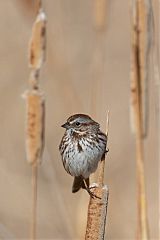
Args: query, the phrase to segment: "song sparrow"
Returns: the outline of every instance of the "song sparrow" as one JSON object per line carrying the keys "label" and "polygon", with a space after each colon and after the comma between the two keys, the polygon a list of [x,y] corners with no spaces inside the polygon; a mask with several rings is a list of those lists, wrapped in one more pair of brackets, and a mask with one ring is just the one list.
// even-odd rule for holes
{"label": "song sparrow", "polygon": [[92,194],[89,188],[89,178],[90,174],[94,172],[97,169],[98,163],[101,160],[102,156],[106,151],[107,137],[104,133],[100,131],[100,125],[92,119],[88,115],[82,114],[75,114],[67,119],[66,123],[62,125],[66,130],[59,147],[60,152],[62,157],[62,161],[65,169],[70,175],[74,176],[74,180],[72,190],[73,193],[77,192],[81,188],[86,189],[91,196]]}

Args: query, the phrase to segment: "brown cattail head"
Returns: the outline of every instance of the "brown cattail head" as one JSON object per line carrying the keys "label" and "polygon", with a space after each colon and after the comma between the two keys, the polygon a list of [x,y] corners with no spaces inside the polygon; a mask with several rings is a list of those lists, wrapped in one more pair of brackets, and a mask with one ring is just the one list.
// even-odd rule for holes
{"label": "brown cattail head", "polygon": [[42,151],[43,153],[44,137],[44,110],[44,98],[43,93],[40,92],[36,90],[31,90],[26,93],[27,112],[26,121],[26,144],[27,160],[30,164],[35,165],[41,161]]}
{"label": "brown cattail head", "polygon": [[107,215],[108,199],[109,195],[109,190],[106,184],[103,186],[98,186],[93,188],[92,191],[96,196],[100,198],[100,199],[91,197],[90,200],[88,208],[88,212],[87,225],[86,229],[85,240],[100,240],[104,239],[105,232],[105,228]]}
{"label": "brown cattail head", "polygon": [[46,16],[43,10],[41,9],[40,9],[35,22],[32,29],[32,33],[30,42],[29,47],[29,63],[31,68],[37,70],[35,69],[40,69],[45,59],[46,38]]}

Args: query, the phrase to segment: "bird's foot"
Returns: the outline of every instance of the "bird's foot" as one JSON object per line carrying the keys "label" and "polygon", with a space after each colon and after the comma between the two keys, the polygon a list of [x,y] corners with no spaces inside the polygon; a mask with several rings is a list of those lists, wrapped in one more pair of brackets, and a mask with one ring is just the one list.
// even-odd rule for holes
{"label": "bird's foot", "polygon": [[86,190],[92,199],[93,198],[102,199],[99,197],[90,190],[91,189],[96,188],[96,186],[95,186],[91,188],[86,188]]}
{"label": "bird's foot", "polygon": [[91,189],[98,188],[98,184],[96,183],[92,183],[89,187],[89,189]]}
{"label": "bird's foot", "polygon": [[90,197],[95,198],[102,199],[99,197],[90,190],[91,189],[99,187],[98,186],[98,184],[94,183],[90,186],[89,187],[84,179],[83,184],[84,184],[83,187],[88,193],[90,196]]}

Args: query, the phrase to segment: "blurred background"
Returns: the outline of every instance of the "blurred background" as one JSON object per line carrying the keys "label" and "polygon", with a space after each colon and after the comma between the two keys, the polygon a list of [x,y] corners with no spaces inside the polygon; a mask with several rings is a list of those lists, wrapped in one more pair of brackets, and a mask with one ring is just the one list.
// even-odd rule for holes
{"label": "blurred background", "polygon": [[[38,191],[38,239],[84,239],[87,216],[87,211],[89,196],[84,190],[72,195],[71,188],[73,179],[64,170],[58,150],[59,143],[65,130],[60,127],[71,114],[78,113],[85,113],[90,115],[101,124],[101,128],[105,131],[106,113],[110,110],[110,123],[108,147],[109,151],[106,163],[105,182],[109,187],[110,191],[106,233],[108,239],[134,239],[136,234],[137,207],[136,188],[135,140],[130,128],[130,60],[131,38],[131,17],[130,0],[108,0],[105,13],[105,27],[98,31],[95,19],[95,1],[91,0],[67,0],[44,0],[43,5],[47,15],[47,58],[41,73],[41,87],[45,93],[46,99],[46,123],[45,146],[42,164],[39,168]],[[0,111],[0,131],[2,137],[0,143],[0,239],[29,239],[29,233],[31,197],[31,168],[26,160],[25,149],[25,116],[26,110],[25,101],[21,96],[28,87],[29,70],[28,65],[28,42],[30,38],[32,25],[36,14],[35,4],[30,0],[0,1],[0,13],[1,19],[0,30],[1,34],[0,55],[0,100],[1,104]],[[145,168],[147,201],[150,235],[150,239],[158,239],[158,179],[157,136],[155,110],[155,85],[153,71],[151,66],[149,85],[149,104],[150,108],[148,136],[145,141]],[[152,0],[155,19],[155,27],[157,27],[158,1]]]}

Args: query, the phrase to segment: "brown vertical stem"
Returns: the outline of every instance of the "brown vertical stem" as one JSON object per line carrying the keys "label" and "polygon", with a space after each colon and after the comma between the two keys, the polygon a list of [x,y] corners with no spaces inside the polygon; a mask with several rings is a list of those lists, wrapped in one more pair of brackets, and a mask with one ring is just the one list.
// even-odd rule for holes
{"label": "brown vertical stem", "polygon": [[[98,185],[92,189],[91,189],[95,196],[98,196],[94,198],[90,197],[90,200],[88,208],[88,214],[86,231],[85,240],[103,240],[104,238],[105,233],[105,229],[107,213],[108,202],[109,192],[108,188],[104,183],[104,175],[105,159],[105,155],[103,155],[102,160],[99,165]],[[108,138],[108,129],[109,119],[107,114],[107,127],[106,132]]]}
{"label": "brown vertical stem", "polygon": [[[155,37],[154,47],[153,58],[154,71],[155,87],[156,108],[156,128],[157,132],[156,137],[156,146],[158,150],[157,153],[158,163],[160,168],[160,30],[159,32],[160,24],[160,0],[158,2],[158,4],[157,13],[155,17],[155,22],[156,22],[154,35]],[[158,223],[158,239],[160,239],[160,208],[159,206]],[[160,170],[159,173],[159,183],[158,181],[160,187]],[[160,189],[159,191],[159,204],[160,202]]]}
{"label": "brown vertical stem", "polygon": [[[152,5],[151,0],[133,0],[132,8],[133,26],[133,30],[132,41],[134,42],[139,41],[136,43],[137,51],[138,65],[136,66],[140,69],[138,69],[138,74],[139,88],[141,104],[141,109],[143,125],[142,124],[143,131],[142,133],[145,138],[147,136],[148,128],[148,117],[149,115],[148,96],[149,89],[148,84],[149,78],[150,56],[153,37],[153,16]],[[134,116],[131,120],[132,128],[133,132],[135,132],[135,129]],[[133,64],[132,69],[134,72],[136,65]],[[135,111],[132,109],[133,105],[131,105],[131,114]]]}
{"label": "brown vertical stem", "polygon": [[37,192],[38,170],[38,166],[41,162],[44,145],[44,134],[45,128],[44,124],[45,116],[45,103],[44,94],[40,91],[39,86],[39,78],[41,67],[45,60],[46,44],[46,17],[45,13],[42,8],[42,4],[41,0],[37,0],[38,8],[36,19],[33,25],[31,37],[29,45],[29,65],[31,69],[29,81],[29,89],[25,94],[27,106],[26,123],[26,146],[27,160],[30,165],[31,163],[32,173],[32,197],[31,216],[30,237],[32,240],[36,240],[37,224]]}
{"label": "brown vertical stem", "polygon": [[38,172],[38,168],[37,164],[36,164],[32,166],[32,207],[31,224],[31,240],[35,240],[36,239],[36,235],[37,221],[37,188]]}
{"label": "brown vertical stem", "polygon": [[136,158],[137,180],[137,196],[138,214],[137,231],[138,229],[137,236],[138,239],[143,239],[148,240],[148,230],[146,198],[145,187],[144,164],[144,159],[143,140],[145,120],[143,111],[145,107],[144,106],[144,95],[143,87],[146,80],[144,77],[144,63],[147,57],[148,62],[148,55],[145,55],[144,50],[142,47],[144,38],[146,43],[148,34],[144,35],[145,28],[143,22],[144,24],[145,8],[146,6],[144,1],[140,0],[135,0],[133,8],[133,24],[132,47],[132,54],[131,89],[131,107],[133,111],[134,121],[135,134],[136,146]]}
{"label": "brown vertical stem", "polygon": [[100,163],[99,164],[99,169],[98,182],[99,186],[103,186],[104,184],[104,176],[105,162],[105,155],[103,155],[103,156]]}
{"label": "brown vertical stem", "polygon": [[143,142],[143,137],[142,139],[143,130],[141,118],[141,110],[139,102],[140,102],[138,91],[137,90],[137,95],[136,114],[136,154],[137,174],[137,190],[138,218],[138,239],[143,239],[147,240],[148,238],[148,234],[147,215],[146,198],[145,189],[145,185],[144,166],[144,161]]}
{"label": "brown vertical stem", "polygon": [[[103,186],[104,184],[104,176],[105,162],[105,158],[106,154],[105,153],[102,157],[101,162],[99,164],[99,169],[98,182],[99,186]],[[107,140],[108,142],[108,138],[109,124],[109,112],[108,110],[107,117],[106,130]]]}

